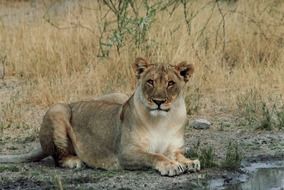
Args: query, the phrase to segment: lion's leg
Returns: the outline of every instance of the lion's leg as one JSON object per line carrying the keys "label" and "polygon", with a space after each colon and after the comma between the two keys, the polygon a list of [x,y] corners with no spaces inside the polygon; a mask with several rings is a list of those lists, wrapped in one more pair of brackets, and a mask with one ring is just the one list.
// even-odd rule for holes
{"label": "lion's leg", "polygon": [[171,160],[163,155],[162,154],[145,152],[146,151],[140,150],[135,150],[137,151],[133,151],[126,153],[128,154],[124,154],[120,160],[122,166],[126,169],[135,169],[149,167],[155,169],[159,171],[161,175],[174,176],[178,175],[184,172],[184,170],[181,164],[174,160]]}
{"label": "lion's leg", "polygon": [[200,169],[200,161],[198,159],[194,160],[189,159],[184,156],[183,151],[179,150],[176,151],[171,154],[174,156],[174,159],[185,167],[186,167],[187,171],[194,172],[199,171]]}
{"label": "lion's leg", "polygon": [[67,127],[70,127],[69,121],[65,120],[60,120],[63,119],[59,117],[56,121],[53,139],[54,137],[54,142],[56,149],[56,159],[58,163],[61,167],[70,168],[81,168],[83,165],[82,161],[80,160],[78,156],[76,156],[73,146],[68,136],[67,131]]}
{"label": "lion's leg", "polygon": [[57,104],[49,109],[45,116],[41,129],[40,136],[40,140],[43,150],[53,157],[55,161],[56,165],[63,167],[70,168],[79,168],[83,166],[82,162],[76,155],[74,149],[67,132],[67,128],[71,126],[69,121],[71,116],[71,111],[68,105],[62,104]]}

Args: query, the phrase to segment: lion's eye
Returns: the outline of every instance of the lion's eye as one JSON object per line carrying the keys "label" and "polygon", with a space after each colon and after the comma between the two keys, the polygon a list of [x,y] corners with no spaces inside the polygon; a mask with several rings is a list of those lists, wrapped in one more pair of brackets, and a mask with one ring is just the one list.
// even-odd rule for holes
{"label": "lion's eye", "polygon": [[150,79],[148,81],[147,79],[147,84],[151,86],[154,86],[154,81]]}
{"label": "lion's eye", "polygon": [[172,87],[175,83],[174,81],[169,81],[168,83],[168,87]]}

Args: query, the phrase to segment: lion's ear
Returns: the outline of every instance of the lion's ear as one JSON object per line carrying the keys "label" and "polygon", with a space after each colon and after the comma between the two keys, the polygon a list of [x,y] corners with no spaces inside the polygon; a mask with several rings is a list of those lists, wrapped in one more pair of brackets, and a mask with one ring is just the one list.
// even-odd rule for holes
{"label": "lion's ear", "polygon": [[175,66],[175,67],[179,73],[182,78],[183,76],[184,81],[187,82],[192,75],[194,71],[194,66],[192,64],[188,64],[186,63],[188,62],[184,61],[182,62]]}
{"label": "lion's ear", "polygon": [[134,65],[133,63],[133,67],[136,75],[137,80],[138,78],[139,80],[141,75],[149,65],[148,61],[146,59],[139,57],[138,56],[135,60]]}

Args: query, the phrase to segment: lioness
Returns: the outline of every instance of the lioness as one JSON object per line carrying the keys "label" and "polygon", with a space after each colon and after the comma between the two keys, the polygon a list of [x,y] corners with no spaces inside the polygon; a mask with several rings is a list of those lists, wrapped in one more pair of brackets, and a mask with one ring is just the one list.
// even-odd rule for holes
{"label": "lioness", "polygon": [[50,155],[54,158],[56,164],[62,167],[73,168],[80,168],[84,163],[91,167],[107,169],[128,169],[132,170],[148,167],[158,170],[161,175],[175,176],[183,173],[186,171],[195,171],[200,170],[200,161],[187,159],[183,154],[184,138],[184,124],[186,120],[186,109],[183,94],[183,90],[186,84],[193,72],[193,65],[182,62],[175,66],[167,64],[149,64],[148,61],[142,58],[136,58],[133,67],[135,71],[137,79],[137,86],[133,95],[129,99],[126,95],[120,94],[113,94],[107,95],[95,100],[77,102],[69,104],[57,104],[51,107],[44,116],[39,135],[40,139],[41,149],[29,154],[16,156],[4,156],[0,157],[0,162],[15,162],[36,161]]}

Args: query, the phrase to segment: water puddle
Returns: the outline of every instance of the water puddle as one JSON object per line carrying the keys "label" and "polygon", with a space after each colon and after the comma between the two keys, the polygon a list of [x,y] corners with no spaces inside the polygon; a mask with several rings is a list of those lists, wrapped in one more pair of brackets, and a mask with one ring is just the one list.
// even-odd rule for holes
{"label": "water puddle", "polygon": [[218,179],[210,180],[208,184],[208,189],[217,190],[284,190],[284,161],[276,161],[278,162],[266,163],[253,163],[243,169],[247,172],[247,176],[246,174],[239,176],[235,182],[231,183],[226,182],[226,180],[222,179]]}

